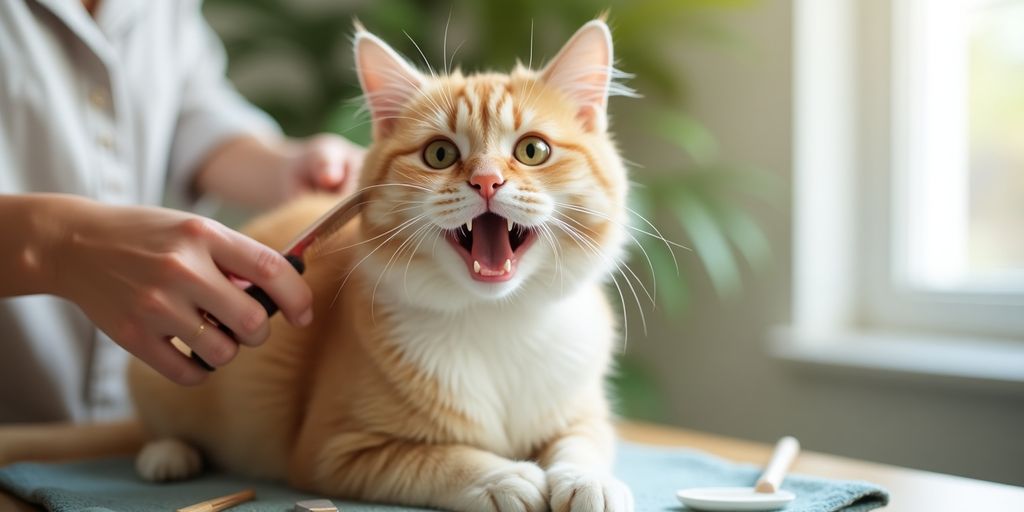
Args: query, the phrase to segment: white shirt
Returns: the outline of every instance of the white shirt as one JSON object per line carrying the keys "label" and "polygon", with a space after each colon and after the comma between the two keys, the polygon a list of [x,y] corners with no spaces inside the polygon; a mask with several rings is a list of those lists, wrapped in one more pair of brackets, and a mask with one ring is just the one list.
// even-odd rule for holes
{"label": "white shirt", "polygon": [[[75,194],[110,204],[160,205],[166,193],[177,204],[186,204],[192,175],[211,149],[233,136],[278,129],[266,115],[247,104],[226,81],[224,48],[202,18],[198,0],[102,0],[93,19],[78,0],[1,0],[0,5],[0,194],[51,192]],[[107,419],[125,414],[128,409],[123,373],[127,353],[94,327],[76,306],[53,296],[34,296],[0,299],[0,422]]]}

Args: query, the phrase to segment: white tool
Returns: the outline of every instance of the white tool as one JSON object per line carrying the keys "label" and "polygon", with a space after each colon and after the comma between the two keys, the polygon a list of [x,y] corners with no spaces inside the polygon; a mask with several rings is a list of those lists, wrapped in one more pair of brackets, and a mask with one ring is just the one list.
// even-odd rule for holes
{"label": "white tool", "polygon": [[770,461],[754,487],[722,487],[689,489],[677,491],[677,497],[687,507],[698,510],[717,511],[759,511],[780,509],[796,498],[792,492],[779,489],[787,471],[799,452],[799,442],[793,437],[787,436],[778,441]]}

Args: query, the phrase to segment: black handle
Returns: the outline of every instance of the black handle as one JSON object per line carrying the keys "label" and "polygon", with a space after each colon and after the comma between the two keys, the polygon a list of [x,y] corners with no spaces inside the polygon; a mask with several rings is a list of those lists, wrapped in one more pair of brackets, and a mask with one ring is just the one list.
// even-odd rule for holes
{"label": "black handle", "polygon": [[[269,318],[274,315],[280,309],[277,305],[263,289],[254,284],[247,287],[244,291],[259,303],[265,310]],[[293,255],[288,255],[284,257],[300,275],[304,273],[305,269],[305,265],[303,261],[299,256]],[[207,371],[214,371],[215,369],[201,358],[194,350],[191,354],[191,358]],[[216,321],[217,328],[231,339],[236,339],[234,332],[226,325]]]}

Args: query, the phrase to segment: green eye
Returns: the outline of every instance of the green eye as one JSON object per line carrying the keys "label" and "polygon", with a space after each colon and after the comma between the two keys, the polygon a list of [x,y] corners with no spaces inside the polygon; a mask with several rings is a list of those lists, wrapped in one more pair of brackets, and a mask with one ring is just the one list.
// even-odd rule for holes
{"label": "green eye", "polygon": [[457,148],[451,141],[444,139],[440,139],[430,143],[424,148],[423,159],[427,165],[435,169],[444,169],[449,167],[454,164],[459,157],[459,153]]}
{"label": "green eye", "polygon": [[545,162],[550,157],[551,149],[547,142],[540,138],[535,136],[528,136],[523,138],[519,141],[514,149],[514,154],[515,158],[524,164],[531,166],[536,166]]}

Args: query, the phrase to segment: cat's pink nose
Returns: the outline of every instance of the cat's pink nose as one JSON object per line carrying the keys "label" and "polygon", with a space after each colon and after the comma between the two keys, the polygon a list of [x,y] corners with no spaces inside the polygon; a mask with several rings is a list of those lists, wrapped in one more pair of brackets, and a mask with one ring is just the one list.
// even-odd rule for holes
{"label": "cat's pink nose", "polygon": [[489,199],[494,196],[498,188],[503,185],[505,181],[501,175],[496,173],[475,173],[470,178],[469,183],[471,187],[477,189],[478,193],[485,199]]}

